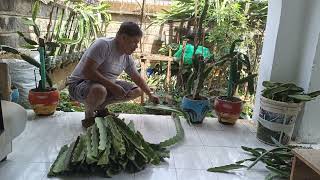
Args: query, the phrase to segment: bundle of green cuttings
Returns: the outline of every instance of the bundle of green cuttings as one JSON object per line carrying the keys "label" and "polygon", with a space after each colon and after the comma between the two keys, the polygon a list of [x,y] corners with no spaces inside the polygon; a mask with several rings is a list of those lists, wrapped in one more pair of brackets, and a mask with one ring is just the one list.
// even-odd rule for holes
{"label": "bundle of green cuttings", "polygon": [[309,101],[313,100],[315,98],[320,95],[320,90],[308,93],[305,93],[303,88],[296,85],[292,83],[283,83],[277,82],[265,81],[261,84],[264,86],[264,90],[262,91],[262,95],[263,97],[277,101],[293,103],[297,103]]}
{"label": "bundle of green cuttings", "polygon": [[[254,157],[238,161],[232,164],[217,167],[209,168],[208,171],[213,172],[225,173],[229,173],[233,170],[244,168],[248,170],[254,166],[260,161],[266,165],[266,167],[270,172],[265,178],[266,180],[279,179],[289,179],[290,177],[292,162],[294,156],[292,150],[295,148],[305,148],[307,147],[295,146],[284,146],[277,142],[278,147],[274,148],[269,151],[263,148],[253,148],[242,146],[240,147],[252,156]],[[254,161],[249,165],[245,165],[245,163],[250,161]],[[273,141],[277,141],[274,138]]]}
{"label": "bundle of green cuttings", "polygon": [[152,144],[145,141],[141,133],[135,130],[133,122],[126,124],[123,119],[121,119],[115,116],[108,116],[104,118],[97,117],[95,120],[95,124],[87,129],[86,133],[77,137],[76,141],[72,142],[71,145],[64,145],[61,149],[56,160],[52,165],[48,176],[69,175],[77,173],[92,173],[103,176],[110,177],[124,171],[131,173],[137,172],[143,170],[148,164],[159,165],[165,158],[169,158],[169,152],[167,147],[172,146],[184,138],[184,132],[179,117],[173,114],[173,119],[175,123],[177,134],[173,137],[158,144]]}

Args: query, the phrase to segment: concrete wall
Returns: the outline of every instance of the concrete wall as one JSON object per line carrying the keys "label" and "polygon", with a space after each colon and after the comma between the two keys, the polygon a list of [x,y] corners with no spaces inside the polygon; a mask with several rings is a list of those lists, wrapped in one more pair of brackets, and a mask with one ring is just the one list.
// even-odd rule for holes
{"label": "concrete wall", "polygon": [[[169,42],[169,38],[173,38],[169,35],[169,29],[170,29],[169,25],[160,26],[158,25],[153,25],[146,29],[149,25],[151,21],[147,19],[142,28],[144,33],[144,35],[142,41],[143,45],[142,46],[143,52],[150,53],[157,53],[158,49],[160,48],[162,43],[166,40]],[[113,37],[117,34],[116,33],[122,22],[127,21],[131,21],[135,22],[139,24],[140,22],[140,16],[131,14],[120,14],[112,13],[112,21],[108,27],[107,30],[107,36],[109,37]]]}
{"label": "concrete wall", "polygon": [[[0,0],[0,44],[9,45],[15,47],[20,47],[25,44],[24,40],[17,35],[16,31],[20,31],[27,35],[31,36],[31,38],[35,38],[32,28],[30,30],[28,26],[23,24],[21,18],[24,17],[30,18],[33,0]],[[143,48],[144,52],[150,53],[153,48],[153,53],[157,53],[157,51],[162,44],[161,39],[164,40],[164,33],[169,34],[169,26],[165,24],[164,28],[157,25],[152,26],[147,29],[145,29],[149,24],[154,17],[154,13],[158,12],[167,6],[158,6],[148,5],[145,12],[148,17],[145,21],[144,27]],[[107,36],[114,36],[120,26],[121,22],[128,21],[132,21],[140,23],[140,17],[139,6],[136,4],[125,4],[116,2],[111,4],[111,7],[110,11],[112,15],[112,20],[109,25],[107,29]],[[46,28],[49,21],[49,15],[51,11],[52,6],[50,5],[41,4],[41,8],[39,16],[36,22],[40,24],[41,34],[44,36],[46,32]],[[55,20],[56,15],[54,10],[53,17]]]}

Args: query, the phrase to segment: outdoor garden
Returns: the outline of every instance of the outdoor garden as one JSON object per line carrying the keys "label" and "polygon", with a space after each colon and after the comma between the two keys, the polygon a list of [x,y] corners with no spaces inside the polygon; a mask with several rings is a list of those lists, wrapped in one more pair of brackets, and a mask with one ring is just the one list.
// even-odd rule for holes
{"label": "outdoor garden", "polygon": [[[16,44],[1,42],[0,61],[8,64],[11,78],[10,89],[7,93],[2,89],[3,98],[8,97],[10,101],[17,103],[27,109],[33,109],[34,113],[40,117],[54,116],[58,111],[67,112],[85,112],[85,105],[72,99],[69,95],[66,80],[92,42],[97,38],[113,36],[119,26],[114,26],[115,21],[122,22],[126,19],[134,19],[144,33],[138,48],[133,54],[138,70],[154,93],[160,97],[160,105],[154,105],[144,96],[124,103],[112,104],[106,107],[112,115],[95,118],[95,124],[87,129],[68,145],[62,146],[48,172],[48,176],[69,175],[78,172],[98,173],[103,172],[104,176],[111,177],[125,170],[131,174],[144,170],[149,164],[158,165],[170,156],[169,148],[183,140],[188,132],[181,121],[186,120],[188,126],[199,128],[206,118],[216,119],[222,129],[234,128],[241,118],[241,123],[252,123],[260,63],[267,20],[268,0],[173,0],[165,7],[150,11],[151,7],[145,0],[141,2],[136,1],[137,8],[136,12],[128,13],[121,12],[117,14],[113,9],[115,1],[49,0],[33,0],[28,16],[20,17],[20,26],[13,30],[16,36]],[[268,145],[278,146],[274,148],[246,147],[247,143],[240,147],[252,157],[228,164],[207,169],[208,172],[223,173],[243,168],[250,169],[259,162],[263,162],[269,172],[265,179],[281,178],[288,179],[291,171],[293,154],[292,150],[300,146],[289,145],[294,124],[303,103],[313,100],[320,95],[320,91],[307,92],[302,88],[290,82],[278,82],[264,81],[259,114],[259,119],[254,127],[257,138]],[[144,135],[137,130],[133,121],[127,123],[118,114],[149,114],[171,116],[175,127],[175,135],[158,143],[151,143],[144,139]],[[127,74],[122,73],[120,79],[133,82]],[[147,56],[157,60],[148,60]],[[152,43],[148,44],[150,38]]]}

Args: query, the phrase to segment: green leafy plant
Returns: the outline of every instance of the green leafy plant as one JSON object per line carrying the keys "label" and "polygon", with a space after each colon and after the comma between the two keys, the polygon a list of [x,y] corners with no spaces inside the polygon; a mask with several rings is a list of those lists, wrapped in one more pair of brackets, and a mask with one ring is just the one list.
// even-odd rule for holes
{"label": "green leafy plant", "polygon": [[51,167],[48,176],[68,175],[79,172],[86,173],[100,173],[105,176],[110,177],[123,171],[131,173],[137,172],[142,170],[149,164],[159,165],[165,158],[169,158],[169,152],[166,147],[171,146],[182,140],[184,136],[184,132],[180,120],[178,116],[172,116],[176,126],[177,134],[173,137],[158,144],[152,144],[145,141],[141,133],[135,129],[132,121],[128,124],[115,116],[108,116],[104,118],[99,117],[95,119],[95,124],[87,129],[86,133],[81,135],[71,144],[63,146]]}
{"label": "green leafy plant", "polygon": [[126,102],[128,103],[124,103],[112,104],[108,105],[108,110],[111,112],[115,113],[119,113],[136,114],[143,114],[145,113],[145,109],[139,104],[131,102]]}
{"label": "green leafy plant", "polygon": [[202,56],[196,56],[196,58],[193,58],[192,68],[191,69],[191,73],[188,79],[187,84],[187,94],[192,94],[192,98],[196,100],[197,100],[201,99],[200,94],[200,93],[204,87],[204,83],[205,81],[208,77],[213,68],[213,65],[208,62],[204,61],[202,58]]}
{"label": "green leafy plant", "polygon": [[[194,27],[196,27],[196,31],[195,40],[196,43],[194,47],[194,51],[192,59],[191,73],[188,78],[187,82],[186,91],[187,95],[192,94],[192,99],[197,100],[203,99],[200,97],[200,93],[204,86],[204,83],[213,68],[213,66],[211,63],[213,59],[213,57],[209,59],[204,59],[202,54],[196,54],[196,51],[201,41],[200,40],[203,35],[204,37],[203,28],[203,23],[205,19],[209,5],[209,1],[205,0],[204,2],[204,6],[201,12],[201,15],[199,19],[196,16],[196,20],[199,20],[199,23]],[[180,63],[179,72],[178,77],[183,80],[182,73],[183,75],[183,63]],[[199,41],[196,40],[197,38]],[[184,86],[183,83],[182,86]]]}
{"label": "green leafy plant", "polygon": [[[232,164],[216,167],[210,168],[206,171],[212,172],[225,173],[229,173],[230,171],[242,168],[246,168],[249,170],[256,165],[260,161],[266,165],[266,167],[270,172],[265,179],[268,180],[279,178],[283,178],[286,179],[290,178],[290,174],[292,165],[292,161],[294,156],[292,150],[296,148],[306,148],[308,147],[294,146],[284,146],[282,145],[274,139],[272,140],[279,146],[270,150],[267,150],[263,148],[253,148],[242,146],[241,145],[241,149],[248,153],[253,157],[242,160],[236,162]],[[245,165],[245,162],[253,162],[249,165]]]}
{"label": "green leafy plant", "polygon": [[[229,73],[228,82],[227,93],[227,97],[230,99],[235,95],[238,85],[245,83],[248,83],[248,90],[250,94],[254,94],[254,78],[258,75],[256,74],[252,74],[251,70],[251,66],[249,58],[247,55],[236,50],[236,44],[240,42],[242,42],[242,40],[237,40],[232,43],[230,50],[228,54],[220,58],[215,64],[216,66],[220,66],[225,64],[227,61],[230,64],[228,69]],[[244,75],[243,71],[247,73]]]}
{"label": "green leafy plant", "polygon": [[164,105],[145,105],[144,108],[158,111],[170,112],[178,115],[183,115],[185,119],[186,119],[188,124],[191,125],[191,123],[190,116],[184,111],[179,107],[170,106]]}
{"label": "green leafy plant", "polygon": [[57,109],[58,111],[71,112],[84,112],[85,110],[85,109],[84,105],[78,102],[74,101],[71,100],[67,91],[64,90],[59,92],[60,96],[59,103]]}
{"label": "green leafy plant", "polygon": [[194,9],[195,5],[194,0],[173,0],[172,5],[169,10],[162,9],[164,11],[158,14],[157,13],[157,18],[147,27],[149,27],[153,24],[164,24],[165,22],[174,21],[182,21],[195,19],[194,18],[195,13]]}
{"label": "green leafy plant", "polygon": [[[23,53],[12,47],[3,45],[0,45],[0,49],[8,53],[11,53],[19,56],[24,60],[30,64],[33,65],[41,70],[42,68],[41,64],[33,58],[29,56],[24,53]],[[52,83],[51,79],[46,71],[44,70],[45,72],[43,77],[43,74],[41,78],[44,79],[45,76],[46,82],[50,85],[48,86],[52,87]],[[45,87],[41,88],[44,89],[45,89]],[[41,84],[43,83],[38,83]],[[40,74],[42,74],[41,72]]]}
{"label": "green leafy plant", "polygon": [[33,58],[23,53],[12,47],[1,45],[1,49],[9,53],[15,54],[18,55],[24,60],[32,65],[33,65],[40,69],[40,74],[41,78],[38,89],[41,90],[45,90],[46,88],[46,82],[48,81],[49,86],[52,87],[52,82],[47,72],[46,72],[44,59],[46,55],[45,51],[46,47],[51,47],[48,49],[54,49],[59,46],[57,43],[51,42],[45,42],[43,38],[41,38],[40,34],[40,30],[38,26],[35,22],[40,10],[40,1],[36,0],[38,1],[35,1],[32,7],[32,18],[23,18],[23,23],[32,27],[37,37],[37,40],[35,41],[26,37],[22,32],[17,32],[19,36],[23,38],[26,42],[28,44],[24,46],[33,49],[38,49],[38,50],[40,54],[40,63],[39,63]]}
{"label": "green leafy plant", "polygon": [[33,40],[25,36],[22,32],[18,31],[17,32],[20,37],[24,39],[27,44],[23,46],[26,48],[31,49],[38,49],[40,46],[40,41],[42,40],[46,40],[44,43],[44,46],[45,50],[50,50],[50,52],[46,52],[46,56],[49,55],[53,55],[54,52],[56,48],[60,46],[60,44],[55,42],[51,42],[41,37],[40,30],[39,26],[36,24],[36,20],[38,15],[40,11],[41,3],[39,0],[36,0],[33,5],[32,8],[32,18],[27,18],[23,17],[22,19],[24,24],[33,28],[35,34],[37,38],[36,37],[36,41]]}
{"label": "green leafy plant", "polygon": [[264,90],[262,91],[262,95],[263,97],[277,101],[286,102],[297,103],[304,102],[312,100],[318,96],[320,95],[320,90],[309,93],[305,93],[303,88],[302,88],[298,86],[293,83],[283,83],[277,82],[265,81],[261,84],[264,86]]}
{"label": "green leafy plant", "polygon": [[[67,22],[63,23],[63,19],[65,12],[63,11],[60,15],[58,19],[58,24],[55,29],[55,37],[57,40],[57,42],[67,45],[72,45],[70,48],[71,51],[77,47],[81,47],[81,44],[85,46],[89,45],[92,41],[97,38],[105,35],[107,26],[111,20],[111,15],[107,11],[110,6],[107,2],[100,2],[96,4],[89,4],[82,1],[77,1],[65,0],[66,5],[72,10],[68,17]],[[74,20],[75,18],[77,23],[76,31],[71,37],[69,32],[72,28],[72,23],[69,22]],[[59,54],[63,52],[65,48],[65,45],[59,50]]]}

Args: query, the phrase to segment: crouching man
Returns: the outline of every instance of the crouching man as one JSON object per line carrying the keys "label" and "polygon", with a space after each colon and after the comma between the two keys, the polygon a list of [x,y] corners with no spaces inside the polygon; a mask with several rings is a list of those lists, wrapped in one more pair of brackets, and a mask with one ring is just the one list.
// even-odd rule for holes
{"label": "crouching man", "polygon": [[[148,95],[150,100],[155,103],[159,103],[159,98],[153,94],[143,78],[140,75],[137,70],[133,59],[131,55],[137,47],[137,45],[142,37],[142,31],[136,23],[130,22],[125,22],[121,24],[115,38],[100,38],[94,41],[90,47],[86,50],[79,63],[74,70],[68,80],[68,88],[71,98],[85,104],[85,118],[82,122],[82,126],[86,128],[94,124],[94,117],[105,117],[108,113],[106,106],[109,104],[131,100],[141,96],[142,92],[144,92]],[[124,71],[127,73],[135,84],[129,82],[117,80],[118,76]]]}

